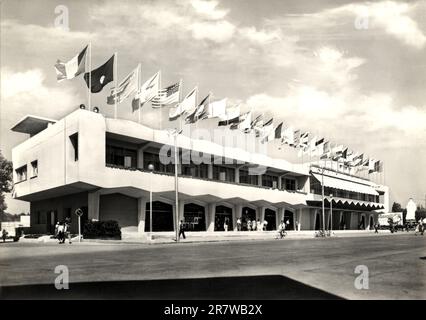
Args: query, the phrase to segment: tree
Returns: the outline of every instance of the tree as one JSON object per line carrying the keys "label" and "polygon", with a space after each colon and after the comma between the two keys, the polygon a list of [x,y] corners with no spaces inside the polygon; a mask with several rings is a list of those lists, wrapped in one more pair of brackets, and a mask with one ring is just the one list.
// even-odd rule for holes
{"label": "tree", "polygon": [[396,202],[394,202],[392,206],[392,212],[399,212],[403,211],[402,207],[400,206],[402,205]]}
{"label": "tree", "polygon": [[4,213],[4,212],[7,208],[5,201],[4,193],[6,193],[11,192],[12,186],[12,175],[13,167],[12,162],[3,157],[3,156],[0,150],[0,213]]}

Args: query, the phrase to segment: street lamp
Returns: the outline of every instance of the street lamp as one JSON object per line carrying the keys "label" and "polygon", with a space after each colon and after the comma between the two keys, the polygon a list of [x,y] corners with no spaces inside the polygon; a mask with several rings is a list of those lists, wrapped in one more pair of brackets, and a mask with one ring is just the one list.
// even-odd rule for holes
{"label": "street lamp", "polygon": [[332,208],[333,194],[330,194],[330,236],[332,231],[333,215],[332,215],[333,213]]}
{"label": "street lamp", "polygon": [[150,170],[150,230],[150,240],[152,240],[152,205],[152,177],[154,169],[154,165],[153,164],[149,164],[148,167],[149,172]]}
{"label": "street lamp", "polygon": [[175,226],[176,242],[179,242],[179,221],[178,190],[178,152],[179,152],[177,148],[177,136],[182,133],[182,130],[172,129],[168,129],[167,132],[169,136],[173,136],[174,138],[174,148],[175,176],[175,194],[176,218],[175,216],[176,221]]}

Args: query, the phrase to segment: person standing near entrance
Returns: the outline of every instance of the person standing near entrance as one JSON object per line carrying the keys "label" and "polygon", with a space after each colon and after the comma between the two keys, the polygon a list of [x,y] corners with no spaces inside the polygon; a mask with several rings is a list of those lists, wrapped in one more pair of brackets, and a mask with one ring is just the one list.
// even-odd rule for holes
{"label": "person standing near entrance", "polygon": [[262,222],[261,224],[260,219],[258,219],[257,222],[257,229],[258,231],[262,231]]}
{"label": "person standing near entrance", "polygon": [[182,235],[184,240],[185,239],[186,239],[183,220],[180,220],[179,227],[179,240],[181,235]]}
{"label": "person standing near entrance", "polygon": [[263,231],[267,231],[267,229],[268,221],[266,220],[264,220],[263,225]]}
{"label": "person standing near entrance", "polygon": [[241,218],[238,218],[237,221],[237,231],[241,231]]}
{"label": "person standing near entrance", "polygon": [[247,231],[252,231],[252,223],[250,219],[248,219],[247,222]]}
{"label": "person standing near entrance", "polygon": [[224,231],[227,232],[228,230],[228,218],[225,218],[224,223]]}

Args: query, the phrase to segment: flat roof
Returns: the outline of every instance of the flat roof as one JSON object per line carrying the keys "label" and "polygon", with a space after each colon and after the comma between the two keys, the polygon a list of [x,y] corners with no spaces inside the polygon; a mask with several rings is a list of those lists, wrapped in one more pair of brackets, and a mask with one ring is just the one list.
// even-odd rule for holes
{"label": "flat roof", "polygon": [[30,115],[26,115],[14,125],[11,129],[12,131],[22,133],[28,134],[32,136],[47,128],[49,124],[52,124],[57,122],[58,121],[52,119],[36,116]]}

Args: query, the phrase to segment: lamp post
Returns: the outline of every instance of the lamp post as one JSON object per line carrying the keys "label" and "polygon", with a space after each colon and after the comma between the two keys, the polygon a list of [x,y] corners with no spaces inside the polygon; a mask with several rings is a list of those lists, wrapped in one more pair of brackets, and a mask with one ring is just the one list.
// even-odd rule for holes
{"label": "lamp post", "polygon": [[175,205],[176,207],[175,212],[176,212],[175,217],[176,222],[175,224],[175,228],[176,242],[179,242],[179,216],[178,195],[178,157],[177,140],[177,136],[182,133],[182,130],[173,129],[169,129],[168,132],[168,136],[172,135],[174,138],[174,151],[175,173]]}
{"label": "lamp post", "polygon": [[153,232],[152,225],[152,218],[153,220],[152,213],[152,177],[154,169],[154,165],[153,164],[149,164],[148,167],[149,172],[150,170],[150,229],[149,227],[150,235],[150,240],[152,240],[152,230]]}
{"label": "lamp post", "polygon": [[332,209],[333,211],[332,204],[333,198],[333,194],[330,194],[330,236],[333,228],[332,227],[333,219],[332,221],[333,217],[333,213]]}

